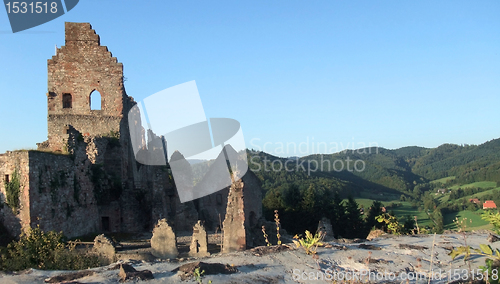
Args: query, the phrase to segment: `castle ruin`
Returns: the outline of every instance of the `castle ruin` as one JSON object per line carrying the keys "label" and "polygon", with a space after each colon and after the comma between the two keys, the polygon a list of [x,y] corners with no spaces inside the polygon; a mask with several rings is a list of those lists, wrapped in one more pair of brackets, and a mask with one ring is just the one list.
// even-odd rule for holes
{"label": "castle ruin", "polygon": [[[62,231],[68,238],[92,233],[115,232],[138,232],[151,231],[158,220],[165,218],[174,225],[176,231],[191,231],[199,219],[204,222],[208,230],[219,228],[224,220],[228,198],[229,187],[207,196],[185,203],[180,202],[170,168],[167,164],[163,166],[144,165],[136,162],[132,149],[127,118],[128,111],[136,104],[133,98],[127,95],[124,87],[123,66],[108,50],[106,46],[101,46],[99,37],[88,23],[65,23],[65,45],[56,50],[56,55],[48,60],[48,81],[47,106],[48,140],[38,144],[38,150],[9,151],[0,155],[0,195],[1,199],[0,219],[11,234],[18,235],[22,230],[39,225],[42,230]],[[255,227],[262,216],[261,191],[258,178],[249,170],[244,178],[247,185],[245,196],[245,222]],[[96,97],[100,99],[100,106],[91,103]],[[19,187],[13,191],[11,184],[18,181]]]}

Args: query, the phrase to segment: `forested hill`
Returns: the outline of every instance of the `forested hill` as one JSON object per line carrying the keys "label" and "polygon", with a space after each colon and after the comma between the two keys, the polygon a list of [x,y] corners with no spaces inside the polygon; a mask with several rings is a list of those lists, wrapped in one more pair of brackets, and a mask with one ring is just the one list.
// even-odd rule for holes
{"label": "forested hill", "polygon": [[449,144],[442,145],[434,149],[430,149],[426,155],[420,157],[412,168],[413,172],[429,179],[433,180],[450,176],[455,176],[454,182],[458,184],[468,183],[487,180],[492,181],[500,181],[500,139],[494,139],[478,146],[469,145],[461,146]]}
{"label": "forested hill", "polygon": [[263,152],[249,151],[249,166],[262,181],[264,190],[273,190],[277,192],[283,192],[291,185],[296,186],[302,191],[308,188],[312,183],[317,190],[339,192],[342,196],[351,195],[355,197],[361,197],[370,198],[375,195],[411,194],[415,188],[425,190],[429,185],[430,181],[447,177],[455,177],[448,182],[448,186],[455,184],[465,184],[480,181],[493,181],[500,182],[500,139],[495,139],[480,145],[464,145],[444,144],[436,148],[426,148],[413,146],[392,150],[376,147],[353,150],[348,150],[334,154],[322,155],[312,155],[300,158],[279,158]]}

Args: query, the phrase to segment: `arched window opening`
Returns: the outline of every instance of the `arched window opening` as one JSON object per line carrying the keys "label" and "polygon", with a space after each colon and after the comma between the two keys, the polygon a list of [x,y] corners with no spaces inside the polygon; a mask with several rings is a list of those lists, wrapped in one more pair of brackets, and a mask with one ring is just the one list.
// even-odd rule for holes
{"label": "arched window opening", "polygon": [[93,110],[101,110],[101,94],[96,90],[94,90],[90,95],[90,109]]}
{"label": "arched window opening", "polygon": [[64,93],[62,98],[63,100],[63,108],[72,108],[72,95],[68,93]]}

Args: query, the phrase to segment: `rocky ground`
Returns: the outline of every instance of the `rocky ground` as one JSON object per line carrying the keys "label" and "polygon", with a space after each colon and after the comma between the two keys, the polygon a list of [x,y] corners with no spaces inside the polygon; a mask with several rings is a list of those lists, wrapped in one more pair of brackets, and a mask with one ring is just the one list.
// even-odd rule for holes
{"label": "rocky ground", "polygon": [[[333,283],[365,283],[427,283],[430,270],[435,272],[431,283],[449,283],[460,278],[465,279],[468,272],[474,274],[475,278],[481,277],[476,269],[484,263],[485,257],[472,257],[470,263],[465,263],[462,257],[452,260],[448,254],[452,248],[464,245],[464,235],[457,233],[439,235],[381,236],[370,241],[338,240],[326,243],[325,247],[320,247],[315,257],[306,254],[302,248],[296,249],[292,244],[288,244],[292,249],[284,248],[277,251],[266,253],[267,248],[227,254],[216,253],[208,257],[198,259],[184,258],[169,261],[155,260],[136,260],[124,258],[109,266],[90,269],[79,274],[79,278],[69,283],[119,283],[120,263],[131,264],[137,271],[150,270],[154,278],[143,283],[196,283],[195,279],[178,270],[179,266],[199,261],[223,264],[222,268],[235,273],[229,274],[204,275],[201,280],[205,283],[216,283]],[[0,283],[42,283],[48,278],[69,273],[64,271],[44,271],[33,269],[17,273],[1,273]],[[488,232],[476,232],[466,234],[467,244],[478,249],[479,244],[490,244],[493,249],[500,248],[500,242],[488,243]],[[180,244],[189,242],[180,238]],[[128,280],[132,283],[144,281]],[[148,248],[139,248],[140,251]]]}

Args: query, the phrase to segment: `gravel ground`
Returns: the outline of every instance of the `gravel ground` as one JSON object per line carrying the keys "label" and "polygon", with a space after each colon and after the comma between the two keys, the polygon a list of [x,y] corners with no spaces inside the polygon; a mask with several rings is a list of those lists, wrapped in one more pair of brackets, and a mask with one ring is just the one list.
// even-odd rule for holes
{"label": "gravel ground", "polygon": [[[180,275],[171,271],[183,264],[199,260],[210,263],[229,264],[238,267],[239,273],[227,275],[207,275],[203,277],[203,284],[210,280],[215,283],[331,283],[335,276],[339,283],[349,283],[351,277],[350,283],[428,283],[428,278],[423,279],[432,269],[435,273],[431,283],[448,283],[460,276],[464,279],[468,271],[478,277],[476,269],[484,263],[485,257],[472,257],[470,264],[464,262],[461,257],[452,261],[448,255],[451,248],[464,245],[463,235],[456,233],[452,234],[411,236],[384,236],[373,240],[359,243],[351,242],[329,242],[327,246],[318,248],[318,253],[315,258],[305,254],[303,249],[294,249],[257,256],[249,250],[242,252],[223,254],[218,253],[202,259],[189,259],[185,258],[168,261],[155,260],[151,261],[140,260],[128,261],[138,270],[151,270],[155,278],[146,283],[177,283],[182,282]],[[41,283],[48,277],[66,273],[61,271],[43,271],[31,269],[20,273],[0,275],[0,283]],[[109,266],[91,269],[97,273],[77,280],[80,283],[118,283],[118,271],[115,264]],[[466,234],[468,244],[475,247],[487,242],[488,233],[483,232]],[[178,243],[189,243],[189,237],[181,236]],[[500,242],[490,244],[494,248],[500,248]],[[193,278],[183,283],[196,283]],[[217,241],[214,235],[212,241]],[[419,281],[414,279],[420,277]]]}

